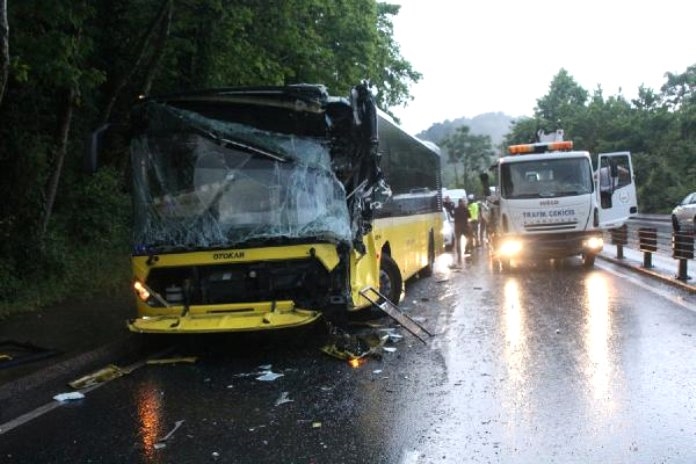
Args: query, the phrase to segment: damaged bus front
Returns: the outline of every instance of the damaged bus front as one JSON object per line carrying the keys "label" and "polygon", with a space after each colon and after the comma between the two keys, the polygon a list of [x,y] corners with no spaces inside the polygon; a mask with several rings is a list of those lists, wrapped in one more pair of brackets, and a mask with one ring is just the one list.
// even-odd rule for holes
{"label": "damaged bus front", "polygon": [[332,319],[343,318],[348,311],[368,305],[359,293],[364,287],[399,285],[408,272],[404,267],[397,277],[381,269],[383,247],[374,239],[374,212],[389,200],[390,193],[379,166],[377,126],[382,123],[367,85],[356,86],[350,99],[330,97],[322,85],[224,89],[145,99],[134,108],[130,146],[134,191],[133,268],[138,317],[129,322],[129,329],[138,332],[209,332],[259,330],[299,326],[325,315]]}

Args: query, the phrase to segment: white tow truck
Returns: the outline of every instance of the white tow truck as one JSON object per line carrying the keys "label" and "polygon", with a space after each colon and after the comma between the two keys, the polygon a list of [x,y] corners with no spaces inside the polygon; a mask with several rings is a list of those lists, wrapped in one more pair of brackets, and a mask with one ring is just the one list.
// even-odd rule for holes
{"label": "white tow truck", "polygon": [[[493,194],[487,196],[485,209],[491,254],[497,267],[502,270],[508,269],[512,261],[525,258],[558,259],[581,255],[585,267],[593,267],[596,255],[603,249],[603,230],[621,226],[631,216],[637,214],[637,199],[630,152],[603,153],[598,155],[598,169],[594,171],[590,152],[573,150],[573,142],[563,140],[563,130],[550,134],[539,133],[539,143],[508,146],[509,154],[500,158],[491,168],[496,173],[497,185]],[[486,174],[482,178],[484,189],[489,190],[488,178]]]}

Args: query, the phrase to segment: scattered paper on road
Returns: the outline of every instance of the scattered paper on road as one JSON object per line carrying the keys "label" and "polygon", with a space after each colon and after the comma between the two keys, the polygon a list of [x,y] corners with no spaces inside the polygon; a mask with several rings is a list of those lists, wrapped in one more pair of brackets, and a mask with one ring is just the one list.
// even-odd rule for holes
{"label": "scattered paper on road", "polygon": [[285,374],[272,372],[273,371],[269,370],[264,372],[258,377],[256,377],[256,380],[263,381],[273,381],[280,377],[285,376],[283,375]]}
{"label": "scattered paper on road", "polygon": [[289,393],[285,391],[281,393],[280,397],[276,400],[275,405],[276,406],[295,401],[289,398]]}
{"label": "scattered paper on road", "polygon": [[54,400],[62,402],[75,400],[84,399],[85,397],[84,393],[78,392],[66,392],[68,393],[63,393],[53,396]]}

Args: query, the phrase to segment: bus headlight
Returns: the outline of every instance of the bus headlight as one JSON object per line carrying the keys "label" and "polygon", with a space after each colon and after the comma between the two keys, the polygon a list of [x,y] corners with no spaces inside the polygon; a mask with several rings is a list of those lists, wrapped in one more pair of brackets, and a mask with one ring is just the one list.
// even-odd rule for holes
{"label": "bus headlight", "polygon": [[587,248],[593,250],[598,250],[603,248],[603,238],[599,237],[589,237],[584,243],[585,248]]}
{"label": "bus headlight", "polygon": [[512,239],[507,239],[502,242],[499,248],[499,254],[506,257],[512,257],[518,255],[522,249],[522,243],[520,240]]}
{"label": "bus headlight", "polygon": [[133,283],[133,287],[135,291],[138,296],[143,302],[148,302],[146,301],[150,298],[151,294],[144,284],[137,280]]}

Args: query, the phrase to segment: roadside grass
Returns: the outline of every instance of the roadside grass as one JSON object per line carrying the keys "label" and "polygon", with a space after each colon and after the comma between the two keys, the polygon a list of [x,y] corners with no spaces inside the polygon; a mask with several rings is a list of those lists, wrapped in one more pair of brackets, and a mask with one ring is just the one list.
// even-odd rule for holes
{"label": "roadside grass", "polygon": [[85,298],[102,295],[106,298],[128,290],[131,275],[130,256],[127,252],[127,248],[119,247],[108,249],[89,249],[79,250],[72,254],[70,260],[62,266],[61,272],[28,278],[15,284],[16,290],[11,300],[0,300],[0,320],[21,313],[34,311],[73,298]]}

